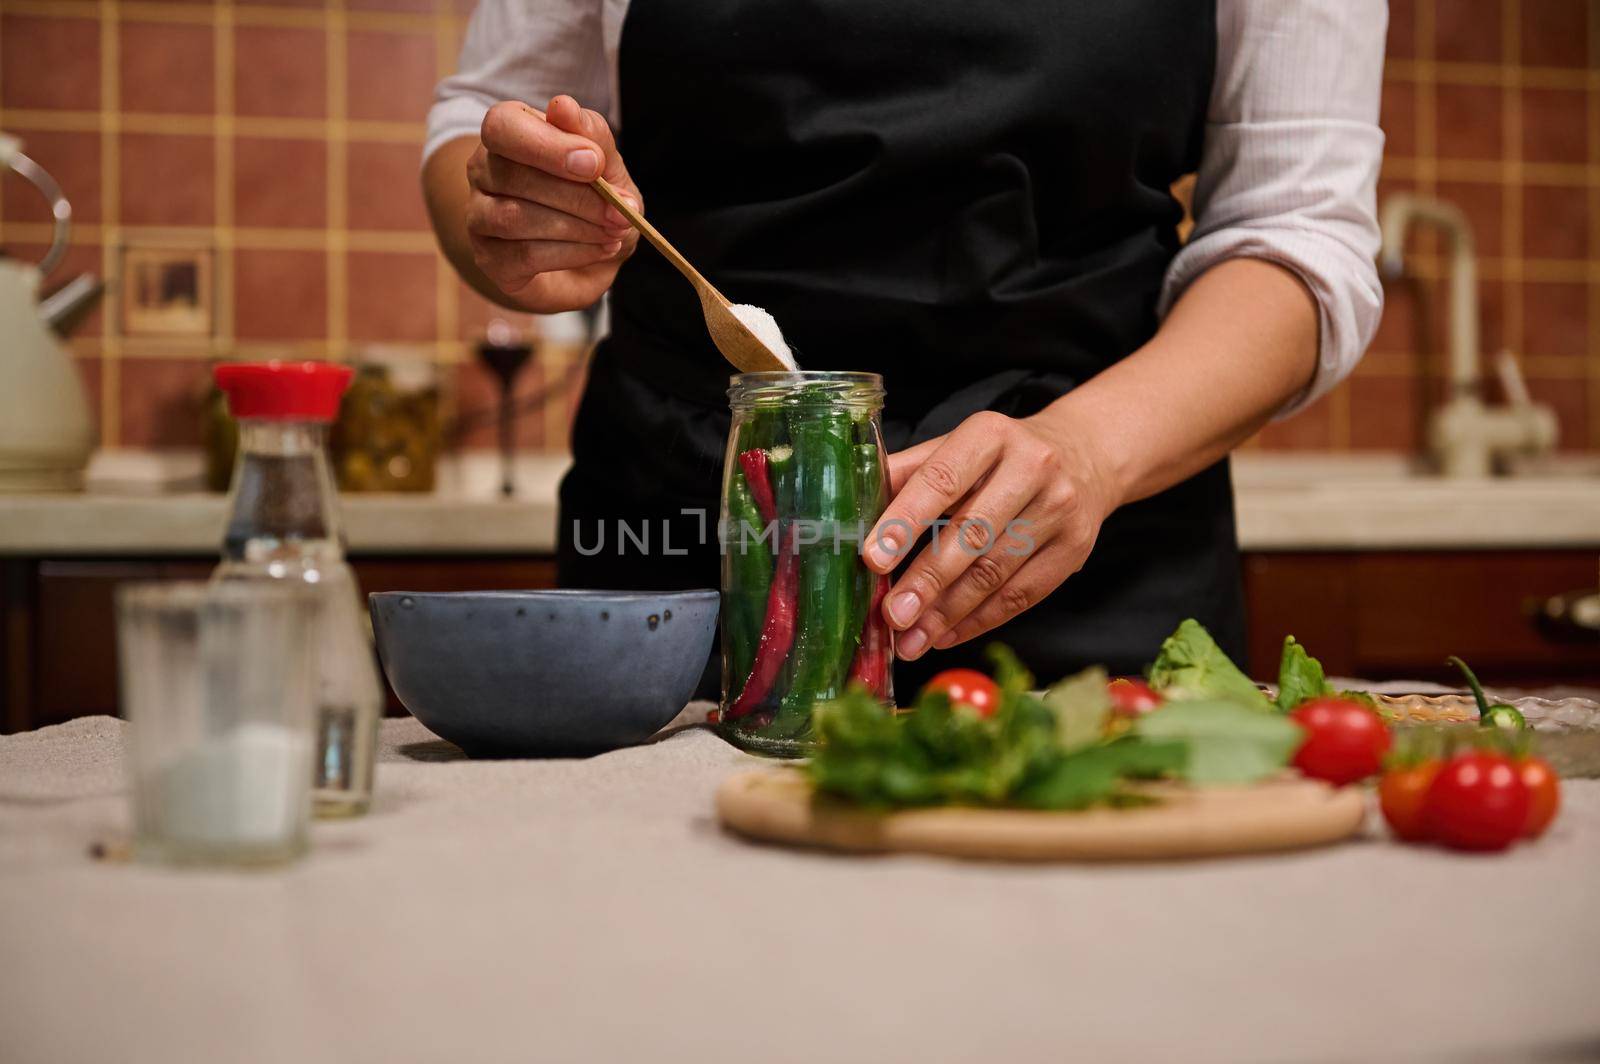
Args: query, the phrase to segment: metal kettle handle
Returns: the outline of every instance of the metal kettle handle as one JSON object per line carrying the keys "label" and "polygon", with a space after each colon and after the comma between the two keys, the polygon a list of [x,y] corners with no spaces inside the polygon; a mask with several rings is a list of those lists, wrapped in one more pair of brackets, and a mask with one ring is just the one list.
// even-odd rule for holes
{"label": "metal kettle handle", "polygon": [[13,151],[9,155],[9,168],[34,186],[43,196],[49,204],[54,223],[52,245],[38,265],[41,276],[47,276],[59,265],[67,250],[70,237],[71,223],[71,206],[55,179],[32,159],[22,153]]}

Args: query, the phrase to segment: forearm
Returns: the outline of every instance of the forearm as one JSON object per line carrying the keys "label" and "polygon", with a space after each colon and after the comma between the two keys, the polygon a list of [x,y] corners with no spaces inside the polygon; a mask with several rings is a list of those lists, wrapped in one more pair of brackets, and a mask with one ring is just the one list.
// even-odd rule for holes
{"label": "forearm", "polygon": [[529,309],[490,280],[476,264],[466,225],[466,213],[471,191],[467,173],[468,161],[478,146],[477,138],[464,137],[444,144],[425,163],[422,178],[424,196],[431,222],[442,251],[461,277],[475,290],[493,302],[512,310],[524,311]]}
{"label": "forearm", "polygon": [[1112,502],[1119,505],[1155,494],[1203,470],[1260,429],[1280,407],[1308,386],[1317,364],[1319,332],[1318,308],[1311,294],[1291,272],[1262,260],[1236,259],[1219,264],[1199,277],[1177,302],[1155,336],[1141,348],[1050,406],[1037,417],[1044,424],[1072,428],[1075,437],[1093,441]]}

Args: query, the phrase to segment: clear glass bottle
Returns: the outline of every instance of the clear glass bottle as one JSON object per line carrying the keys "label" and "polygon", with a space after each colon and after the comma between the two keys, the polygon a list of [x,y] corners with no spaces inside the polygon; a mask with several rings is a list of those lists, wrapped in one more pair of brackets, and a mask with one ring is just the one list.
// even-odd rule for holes
{"label": "clear glass bottle", "polygon": [[360,815],[368,809],[372,794],[378,723],[382,713],[383,691],[355,577],[344,557],[335,490],[326,453],[326,429],[337,415],[340,397],[352,377],[349,368],[315,361],[218,365],[214,374],[239,425],[239,454],[233,474],[222,562],[213,574],[216,580],[289,580],[317,590],[316,632],[317,668],[315,727],[316,757],[312,786],[315,813],[323,817]]}
{"label": "clear glass bottle", "polygon": [[861,545],[887,504],[886,457],[881,434],[882,380],[877,374],[844,372],[745,373],[734,377],[729,393],[733,416],[725,465],[720,528],[722,553],[723,698],[719,716],[721,733],[741,747],[780,756],[802,756],[811,745],[811,708],[859,683],[883,700],[892,701],[892,636],[881,611],[888,580],[869,571],[860,557]]}

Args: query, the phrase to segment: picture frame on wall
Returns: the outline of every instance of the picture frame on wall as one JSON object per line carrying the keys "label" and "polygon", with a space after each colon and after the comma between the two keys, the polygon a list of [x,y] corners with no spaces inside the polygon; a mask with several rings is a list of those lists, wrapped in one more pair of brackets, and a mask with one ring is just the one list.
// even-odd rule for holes
{"label": "picture frame on wall", "polygon": [[210,337],[214,332],[214,252],[208,248],[187,248],[124,246],[121,257],[121,317],[124,336]]}

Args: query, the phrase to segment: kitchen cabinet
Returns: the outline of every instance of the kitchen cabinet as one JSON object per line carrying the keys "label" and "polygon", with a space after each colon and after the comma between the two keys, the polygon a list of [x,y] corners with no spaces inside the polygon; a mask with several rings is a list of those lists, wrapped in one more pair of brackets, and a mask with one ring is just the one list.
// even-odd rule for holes
{"label": "kitchen cabinet", "polygon": [[1537,622],[1535,613],[1550,597],[1600,586],[1600,556],[1589,550],[1512,551],[1260,553],[1245,556],[1245,586],[1250,609],[1249,662],[1251,675],[1265,680],[1275,677],[1283,635],[1293,634],[1321,660],[1330,674],[1374,679],[1418,679],[1457,683],[1460,675],[1443,660],[1452,653],[1466,659],[1489,684],[1526,687],[1566,684],[1600,687],[1600,638],[1552,632]]}
{"label": "kitchen cabinet", "polygon": [[[1528,686],[1563,684],[1600,687],[1600,642],[1554,638],[1534,623],[1529,611],[1547,598],[1600,583],[1600,562],[1591,550],[1264,552],[1246,554],[1244,572],[1250,615],[1249,671],[1258,678],[1274,678],[1282,637],[1292,632],[1318,656],[1331,674],[1374,679],[1455,679],[1442,659],[1459,653],[1493,684]],[[24,730],[86,714],[115,713],[117,698],[113,589],[123,581],[203,578],[215,564],[213,558],[11,558],[1,560],[0,615],[4,618],[0,694],[0,732]],[[462,555],[382,556],[352,558],[364,591],[554,587],[555,565],[550,557]],[[390,712],[400,711],[391,694]]]}
{"label": "kitchen cabinet", "polygon": [[[0,648],[0,668],[6,680],[0,687],[0,734],[23,730],[90,714],[115,714],[117,702],[114,589],[127,581],[204,579],[216,565],[215,558],[113,559],[97,558],[3,559],[4,577],[0,590],[0,616],[4,617],[4,644]],[[403,557],[385,556],[350,559],[365,592],[397,590],[438,591],[554,587],[555,560],[541,557],[450,556]],[[390,691],[390,713],[403,712]]]}

